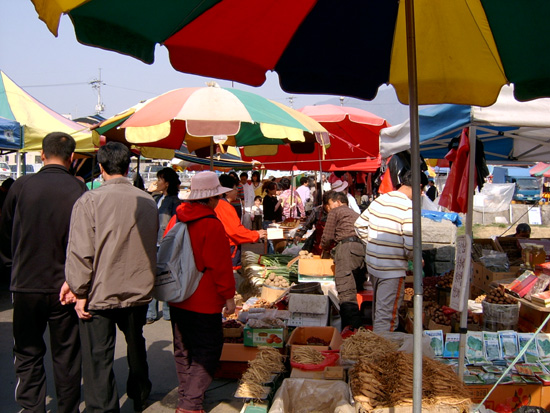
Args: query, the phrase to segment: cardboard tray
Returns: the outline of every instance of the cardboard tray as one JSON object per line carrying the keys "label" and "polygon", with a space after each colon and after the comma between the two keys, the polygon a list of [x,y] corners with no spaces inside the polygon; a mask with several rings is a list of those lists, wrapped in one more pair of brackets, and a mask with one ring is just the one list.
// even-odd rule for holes
{"label": "cardboard tray", "polygon": [[324,327],[297,327],[290,336],[287,342],[287,347],[290,347],[290,354],[292,358],[292,350],[300,346],[308,346],[307,339],[311,337],[317,337],[329,343],[329,346],[317,346],[319,345],[312,346],[317,350],[321,351],[332,350],[339,350],[342,343],[342,339],[340,334],[336,328],[328,326]]}
{"label": "cardboard tray", "polygon": [[327,277],[333,277],[335,273],[334,261],[331,259],[312,258],[314,259],[300,259],[298,262],[298,274],[304,276]]}

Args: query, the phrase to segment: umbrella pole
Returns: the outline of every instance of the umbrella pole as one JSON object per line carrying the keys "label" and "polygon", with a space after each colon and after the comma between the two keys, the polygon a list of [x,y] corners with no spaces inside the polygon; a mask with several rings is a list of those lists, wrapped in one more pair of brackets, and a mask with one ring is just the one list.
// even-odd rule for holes
{"label": "umbrella pole", "polygon": [[423,332],[422,323],[423,297],[422,274],[422,248],[421,215],[421,195],[419,133],[418,104],[418,93],[416,59],[414,10],[414,0],[405,0],[406,18],[407,50],[409,98],[410,123],[411,133],[411,159],[413,194],[413,258],[414,292],[413,363],[413,413],[421,413],[422,409],[422,336]]}
{"label": "umbrella pole", "polygon": [[210,139],[210,171],[213,171],[214,169],[214,162],[213,158],[214,148],[214,140],[213,135]]}
{"label": "umbrella pole", "polygon": [[[471,126],[469,129],[469,142],[470,146],[469,155],[469,169],[467,211],[466,215],[465,230],[465,234],[469,236],[470,240],[473,240],[473,233],[472,229],[473,225],[473,202],[475,179],[476,136],[476,128]],[[464,369],[465,349],[466,341],[468,313],[468,294],[465,294],[463,308],[460,319],[460,337],[458,373],[460,381],[463,381]],[[466,277],[465,288],[468,293],[470,287],[470,283],[471,273]],[[471,261],[471,254],[466,258]],[[473,268],[470,264],[469,269]]]}
{"label": "umbrella pole", "polygon": [[[321,198],[319,199],[323,200],[322,199],[324,193],[323,192],[322,171],[321,151],[321,146],[319,145],[318,149],[319,153],[319,178],[320,186]],[[322,205],[322,201],[321,200],[321,205]]]}

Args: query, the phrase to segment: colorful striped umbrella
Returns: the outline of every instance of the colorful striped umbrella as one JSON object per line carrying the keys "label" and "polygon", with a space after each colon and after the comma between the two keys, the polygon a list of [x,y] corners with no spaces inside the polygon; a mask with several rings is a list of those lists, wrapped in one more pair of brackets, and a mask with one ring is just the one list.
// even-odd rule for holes
{"label": "colorful striped umbrella", "polygon": [[23,132],[24,144],[21,150],[25,152],[34,151],[40,151],[42,148],[42,140],[50,132],[58,131],[65,132],[73,136],[77,143],[76,152],[94,152],[95,148],[92,142],[92,135],[88,128],[70,120],[59,114],[38,101],[26,92],[8,77],[5,73],[0,71],[0,116],[7,119],[17,121],[23,128]]}
{"label": "colorful striped umbrella", "polygon": [[[156,43],[168,47],[172,65],[179,71],[255,85],[262,85],[267,70],[277,71],[283,89],[292,93],[323,93],[373,99],[380,84],[392,83],[401,102],[408,103],[408,84],[405,24],[405,1],[375,1],[353,0],[338,3],[331,0],[190,0],[186,1],[110,0],[32,0],[40,17],[55,35],[61,13],[67,13],[72,20],[77,38],[81,43],[119,52],[152,64]],[[486,106],[494,102],[502,85],[514,82],[516,99],[523,100],[550,96],[550,26],[546,23],[550,12],[550,2],[540,1],[526,3],[515,0],[414,0],[414,15],[419,104],[453,103]]]}
{"label": "colorful striped umbrella", "polygon": [[211,83],[209,87],[176,89],[140,104],[99,124],[94,131],[97,137],[102,134],[109,139],[116,140],[145,148],[179,149],[185,141],[190,152],[209,148],[212,140],[223,145],[245,147],[245,151],[250,154],[276,154],[278,145],[287,143],[298,151],[303,150],[304,145],[312,152],[316,142],[324,147],[329,145],[328,132],[319,123],[299,112],[255,94],[235,89],[225,89]]}

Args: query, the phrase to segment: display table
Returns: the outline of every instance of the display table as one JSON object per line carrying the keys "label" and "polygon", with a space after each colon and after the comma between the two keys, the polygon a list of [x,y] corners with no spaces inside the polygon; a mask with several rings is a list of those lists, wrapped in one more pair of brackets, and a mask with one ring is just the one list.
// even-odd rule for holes
{"label": "display table", "polygon": [[[550,408],[550,386],[546,386],[533,384],[520,385],[512,384],[498,385],[485,402],[483,406],[494,411],[497,406],[502,405],[509,407],[512,412],[522,406],[538,406],[546,409]],[[480,403],[494,385],[467,385],[466,387],[470,392],[473,403]]]}
{"label": "display table", "polygon": [[[539,306],[523,298],[518,298],[518,300],[521,304],[519,312],[518,330],[524,332],[534,332],[544,321],[550,312],[550,308]],[[540,332],[550,333],[550,323],[547,323]]]}

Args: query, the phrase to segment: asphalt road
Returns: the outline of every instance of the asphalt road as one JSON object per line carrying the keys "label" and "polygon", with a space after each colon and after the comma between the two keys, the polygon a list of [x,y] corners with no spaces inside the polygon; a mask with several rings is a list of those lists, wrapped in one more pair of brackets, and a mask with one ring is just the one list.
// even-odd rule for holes
{"label": "asphalt road", "polygon": [[[174,364],[171,328],[168,321],[162,319],[144,327],[144,333],[147,343],[150,377],[153,384],[149,407],[144,411],[147,413],[166,413],[175,411],[177,399],[177,378]],[[14,393],[16,382],[13,368],[12,309],[10,296],[4,279],[0,292],[0,364],[1,368],[0,385],[0,411],[4,413],[13,413],[21,411],[14,399]],[[222,413],[239,412],[243,405],[242,401],[233,397],[238,383],[234,380],[215,380],[207,391],[204,408],[207,412]],[[127,367],[125,341],[123,335],[119,334],[117,340],[114,365],[122,413],[133,413],[133,402],[127,398],[125,387],[127,376]],[[52,375],[51,357],[48,352],[46,360],[46,368],[48,393],[47,402],[47,411],[53,413],[58,412]],[[85,412],[85,404],[81,403],[81,411]],[[49,340],[46,333],[46,343]]]}

